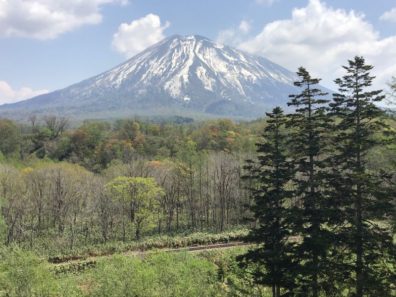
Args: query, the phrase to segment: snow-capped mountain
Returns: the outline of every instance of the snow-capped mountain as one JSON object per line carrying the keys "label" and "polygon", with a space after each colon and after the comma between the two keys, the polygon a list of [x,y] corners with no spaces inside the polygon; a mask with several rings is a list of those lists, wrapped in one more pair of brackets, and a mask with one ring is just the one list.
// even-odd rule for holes
{"label": "snow-capped mountain", "polygon": [[66,88],[21,102],[0,106],[0,114],[18,111],[63,113],[89,117],[102,116],[109,114],[122,116],[135,114],[158,115],[163,112],[179,114],[185,112],[228,116],[257,117],[276,105],[284,105],[288,98],[288,94],[295,92],[293,85],[295,74],[264,58],[251,55],[227,46],[218,44],[204,37],[198,36],[184,36],[174,35],[154,45],[122,64],[101,74]]}

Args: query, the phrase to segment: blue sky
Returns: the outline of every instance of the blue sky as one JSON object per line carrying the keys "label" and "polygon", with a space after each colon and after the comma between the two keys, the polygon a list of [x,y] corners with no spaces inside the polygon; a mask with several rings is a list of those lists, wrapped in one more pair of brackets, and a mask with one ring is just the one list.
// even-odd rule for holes
{"label": "blue sky", "polygon": [[300,65],[306,66],[312,73],[323,78],[323,83],[331,88],[334,75],[341,74],[339,66],[355,55],[364,55],[368,61],[376,66],[377,85],[384,88],[392,76],[396,76],[396,1],[391,0],[192,0],[5,0],[0,0],[0,103],[13,102],[45,92],[62,88],[104,71],[124,61],[142,49],[172,34],[198,34],[267,58],[293,71]]}

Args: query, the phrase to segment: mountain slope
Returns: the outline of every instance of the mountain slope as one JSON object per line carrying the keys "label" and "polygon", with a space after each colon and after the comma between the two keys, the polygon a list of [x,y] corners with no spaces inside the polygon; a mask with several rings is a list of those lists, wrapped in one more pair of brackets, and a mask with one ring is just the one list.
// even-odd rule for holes
{"label": "mountain slope", "polygon": [[296,92],[293,86],[295,74],[261,57],[253,56],[230,47],[217,44],[204,37],[198,36],[184,36],[174,35],[156,44],[122,64],[106,72],[61,90],[46,94],[21,102],[0,106],[0,115],[12,115],[35,112],[40,113],[54,113],[89,118],[96,117],[138,115],[158,115],[162,113],[177,114],[205,114],[253,118],[261,115],[267,110],[276,105],[284,105],[290,93]]}

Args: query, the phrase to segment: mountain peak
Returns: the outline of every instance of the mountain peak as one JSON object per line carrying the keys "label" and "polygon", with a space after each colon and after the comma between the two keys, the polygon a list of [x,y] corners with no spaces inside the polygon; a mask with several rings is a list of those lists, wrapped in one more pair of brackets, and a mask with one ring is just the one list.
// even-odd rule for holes
{"label": "mountain peak", "polygon": [[251,55],[233,48],[218,44],[203,36],[197,35],[173,35],[152,46],[120,65],[106,72],[61,90],[34,98],[30,100],[11,106],[13,108],[34,106],[43,110],[50,108],[57,110],[93,111],[108,112],[109,108],[115,112],[128,110],[138,113],[152,112],[159,109],[188,110],[194,112],[234,116],[254,117],[262,114],[272,106],[281,104],[287,100],[287,96],[293,88],[294,74],[264,58]]}
{"label": "mountain peak", "polygon": [[166,39],[171,39],[188,40],[204,40],[211,41],[210,39],[204,36],[195,34],[187,35],[183,35],[175,34],[170,36]]}

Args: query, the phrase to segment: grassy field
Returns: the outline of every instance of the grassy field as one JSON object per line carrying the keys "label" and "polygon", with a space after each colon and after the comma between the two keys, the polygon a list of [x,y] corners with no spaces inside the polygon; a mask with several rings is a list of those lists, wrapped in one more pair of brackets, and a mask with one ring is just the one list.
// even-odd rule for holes
{"label": "grassy field", "polygon": [[144,297],[159,296],[163,297],[214,296],[268,296],[268,289],[255,286],[249,277],[238,267],[235,257],[247,251],[247,247],[236,247],[224,250],[202,251],[198,253],[181,252],[177,253],[154,252],[143,256],[129,256],[118,254],[103,258],[94,265],[83,270],[76,269],[67,273],[58,273],[53,269],[54,265],[39,259],[31,253],[24,252],[19,249],[2,251],[3,258],[0,276],[0,296],[15,297],[39,296],[44,297],[59,297],[63,296],[72,297]]}

